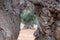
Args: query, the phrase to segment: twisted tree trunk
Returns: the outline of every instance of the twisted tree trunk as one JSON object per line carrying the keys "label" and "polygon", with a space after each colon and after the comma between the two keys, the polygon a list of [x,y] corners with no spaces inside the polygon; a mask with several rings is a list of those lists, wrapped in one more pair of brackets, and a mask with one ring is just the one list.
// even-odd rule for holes
{"label": "twisted tree trunk", "polygon": [[[60,40],[60,29],[59,31],[60,27],[60,1],[58,0],[34,0],[36,1],[28,0],[33,3],[34,3],[34,4],[36,7],[35,6],[36,10],[36,14],[38,17],[40,22],[40,26],[42,29],[43,33],[42,34],[39,28],[38,28],[35,33],[36,34],[34,34],[36,38],[34,39],[37,40]],[[37,12],[37,10],[38,10],[38,11]]]}
{"label": "twisted tree trunk", "polygon": [[[27,0],[23,0],[23,4],[20,6],[19,7],[20,3],[19,5],[20,0],[0,0],[0,36],[1,34],[0,39],[3,40],[17,40],[17,39],[19,32],[20,16],[19,18],[20,12],[19,12],[21,8],[22,9],[26,8],[23,6],[26,6],[26,3],[25,3],[27,1],[27,5],[29,2],[33,4],[35,8],[34,9],[35,12],[39,19],[40,25],[34,34],[36,38],[34,39],[37,40],[60,40],[60,1],[58,0]],[[41,33],[40,28],[41,27],[42,28],[42,32]],[[30,4],[30,6],[31,6],[31,5]],[[24,2],[24,1],[25,1],[25,2]],[[19,8],[20,8],[20,9],[19,9]]]}
{"label": "twisted tree trunk", "polygon": [[17,0],[0,0],[0,40],[17,40],[18,35],[20,30],[20,15],[19,17],[20,13],[19,11],[21,11],[19,9],[19,4],[18,6],[19,1]]}

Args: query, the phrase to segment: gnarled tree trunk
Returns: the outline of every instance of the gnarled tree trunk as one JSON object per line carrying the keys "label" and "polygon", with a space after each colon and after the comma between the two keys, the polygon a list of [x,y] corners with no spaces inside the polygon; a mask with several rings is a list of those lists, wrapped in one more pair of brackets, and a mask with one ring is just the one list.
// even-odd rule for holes
{"label": "gnarled tree trunk", "polygon": [[[60,1],[59,0],[23,0],[24,3],[21,6],[20,5],[22,2],[19,4],[20,0],[0,0],[0,34],[1,35],[0,38],[1,40],[17,40],[18,34],[19,34],[19,24],[20,24],[20,18],[19,15],[20,15],[20,12],[19,11],[20,11],[20,9],[24,9],[25,7],[24,6],[26,6],[26,3],[25,3],[27,1],[28,4],[29,2],[33,4],[35,8],[34,8],[34,10],[39,19],[39,22],[40,22],[40,27],[39,26],[34,35],[35,35],[36,38],[35,38],[35,40],[60,40]],[[40,27],[42,28],[42,32],[40,31]],[[19,8],[21,8],[19,9]],[[24,1],[25,1],[25,2]]]}
{"label": "gnarled tree trunk", "polygon": [[[34,0],[36,1],[28,0],[33,3],[34,3],[36,10],[36,15],[38,16],[40,24],[40,28],[41,27],[43,32],[41,32],[39,28],[36,30],[35,34],[34,34],[36,38],[34,39],[37,40],[60,40],[60,34],[59,36],[60,32],[60,29],[59,31],[60,27],[60,1],[58,0]],[[37,12],[37,10],[38,10],[38,11]]]}
{"label": "gnarled tree trunk", "polygon": [[0,0],[0,40],[17,40],[17,38],[19,34],[20,28],[20,15],[19,17],[20,13],[19,10],[20,12],[19,7],[19,3],[18,5],[19,1],[17,0]]}

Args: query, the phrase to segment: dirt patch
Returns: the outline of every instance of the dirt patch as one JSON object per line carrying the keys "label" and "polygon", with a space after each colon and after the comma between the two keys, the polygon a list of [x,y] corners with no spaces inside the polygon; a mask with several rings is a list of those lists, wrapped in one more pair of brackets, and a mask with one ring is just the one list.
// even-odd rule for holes
{"label": "dirt patch", "polygon": [[21,30],[19,35],[18,40],[34,40],[34,38],[33,34],[35,30],[31,29],[24,29],[22,30]]}

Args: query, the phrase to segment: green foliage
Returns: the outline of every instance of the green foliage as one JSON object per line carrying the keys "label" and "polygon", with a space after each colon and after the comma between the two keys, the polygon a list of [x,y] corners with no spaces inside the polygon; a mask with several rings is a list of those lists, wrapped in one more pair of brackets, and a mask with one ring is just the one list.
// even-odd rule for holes
{"label": "green foliage", "polygon": [[21,21],[26,22],[33,22],[31,23],[36,24],[38,21],[37,17],[32,10],[32,8],[30,7],[26,7],[22,12],[21,17]]}

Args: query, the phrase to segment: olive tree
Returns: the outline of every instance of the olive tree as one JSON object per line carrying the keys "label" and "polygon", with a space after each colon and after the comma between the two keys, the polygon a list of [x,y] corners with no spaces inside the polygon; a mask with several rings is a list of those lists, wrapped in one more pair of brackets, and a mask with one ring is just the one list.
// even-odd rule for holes
{"label": "olive tree", "polygon": [[17,40],[19,34],[20,28],[20,13],[19,4],[19,0],[0,0],[0,40]]}

